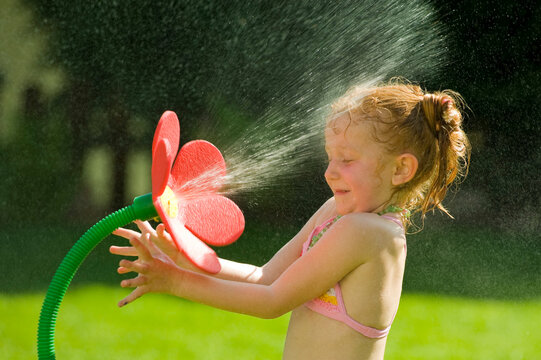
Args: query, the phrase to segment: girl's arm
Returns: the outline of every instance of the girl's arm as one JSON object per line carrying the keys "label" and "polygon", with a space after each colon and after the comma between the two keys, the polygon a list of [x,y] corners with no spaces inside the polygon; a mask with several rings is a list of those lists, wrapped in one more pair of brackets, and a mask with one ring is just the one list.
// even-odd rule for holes
{"label": "girl's arm", "polygon": [[[221,279],[258,284],[271,284],[300,256],[303,244],[317,224],[316,222],[322,211],[327,210],[332,204],[332,199],[324,204],[308,221],[299,232],[274,255],[271,260],[261,267],[249,264],[241,263],[219,258],[219,262],[221,266],[221,271],[213,276]],[[179,267],[198,273],[209,275],[193,265],[182,253],[177,250],[169,233],[165,229],[165,225],[159,224],[155,231],[148,222],[135,221],[141,233],[131,230],[121,228],[112,233],[130,240],[132,237],[141,241],[142,236],[149,234],[151,240],[160,250],[171,258]],[[133,247],[128,247],[110,246],[110,252],[117,255],[126,256],[137,256],[137,250]],[[120,266],[118,271],[122,274],[128,272],[128,270]]]}
{"label": "girl's arm", "polygon": [[293,263],[301,256],[303,244],[308,238],[313,230],[320,223],[323,214],[324,215],[330,211],[334,205],[334,198],[331,198],[317,210],[298,233],[288,242],[263,266],[258,269],[257,284],[270,285]]}
{"label": "girl's arm", "polygon": [[[141,242],[144,236],[148,236],[151,242],[156,245],[156,248],[172,259],[173,262],[180,267],[195,272],[206,273],[193,265],[176,247],[170,235],[165,229],[164,224],[159,224],[155,231],[148,222],[144,222],[137,220],[135,222],[141,233],[132,230],[121,228],[114,231],[113,234],[129,240],[135,239]],[[220,278],[238,281],[257,282],[259,277],[260,268],[249,264],[239,263],[219,258],[221,269],[220,273],[212,275]],[[136,248],[131,246],[127,247],[111,246],[110,251],[112,254],[124,256],[138,256]],[[120,266],[118,272],[122,274],[130,271]]]}
{"label": "girl's arm", "polygon": [[[311,299],[323,293],[357,267],[370,259],[378,249],[378,243],[383,238],[390,236],[386,226],[378,226],[377,215],[367,214],[351,214],[343,217],[329,229],[309,252],[295,261],[270,285],[247,283],[225,280],[185,270],[157,256],[153,256],[151,252],[153,244],[145,237],[141,243],[133,238],[132,243],[139,254],[139,260],[134,262],[122,260],[120,266],[139,273],[138,278],[122,281],[122,287],[135,287],[134,291],[118,304],[125,305],[148,292],[164,292],[225,310],[266,318],[273,318],[284,314]],[[379,241],[369,241],[376,238]]]}

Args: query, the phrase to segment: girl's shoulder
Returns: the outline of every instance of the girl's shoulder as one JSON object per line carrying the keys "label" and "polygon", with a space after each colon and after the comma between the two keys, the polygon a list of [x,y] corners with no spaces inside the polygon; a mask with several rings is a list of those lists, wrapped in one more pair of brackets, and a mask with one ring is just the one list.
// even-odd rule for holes
{"label": "girl's shoulder", "polygon": [[[400,254],[406,241],[403,229],[396,223],[373,213],[352,213],[341,216],[330,227],[330,234],[333,234],[338,240],[337,245],[352,246],[364,253],[380,252],[385,251],[394,254]],[[321,206],[314,216],[313,228],[324,224],[338,215],[336,208],[334,197],[332,197]]]}
{"label": "girl's shoulder", "polygon": [[341,228],[340,232],[350,235],[348,237],[354,239],[355,243],[362,248],[363,252],[375,252],[379,253],[383,251],[397,255],[401,253],[405,243],[405,236],[402,228],[394,222],[373,213],[351,213],[343,216],[336,222],[337,227]]}

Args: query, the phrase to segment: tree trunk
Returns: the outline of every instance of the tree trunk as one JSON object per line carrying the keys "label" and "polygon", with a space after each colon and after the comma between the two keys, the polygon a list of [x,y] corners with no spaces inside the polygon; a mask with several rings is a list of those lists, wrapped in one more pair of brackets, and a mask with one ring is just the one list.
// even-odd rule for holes
{"label": "tree trunk", "polygon": [[88,130],[89,116],[91,112],[91,93],[88,85],[83,81],[75,81],[70,87],[68,95],[68,104],[67,115],[70,126],[72,141],[70,161],[71,161],[70,167],[75,180],[79,185],[82,175],[84,160],[89,145]]}

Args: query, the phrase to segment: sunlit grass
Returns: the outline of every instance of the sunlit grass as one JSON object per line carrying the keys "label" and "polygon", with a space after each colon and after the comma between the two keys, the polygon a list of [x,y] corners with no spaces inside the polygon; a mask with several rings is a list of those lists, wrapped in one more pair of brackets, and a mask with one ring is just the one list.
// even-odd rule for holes
{"label": "sunlit grass", "polygon": [[[57,359],[125,359],[280,359],[289,316],[284,316],[274,320],[264,320],[225,312],[167,296],[149,295],[122,309],[116,307],[116,302],[126,294],[126,290],[108,286],[96,285],[70,289],[61,307],[55,333]],[[541,310],[541,300],[524,302],[475,300],[427,295],[405,294],[388,340],[386,359],[533,359],[541,353],[541,326],[537,320]],[[4,359],[30,359],[36,357],[36,330],[43,294],[25,295],[0,295],[0,353]]]}
{"label": "sunlit grass", "polygon": [[[283,342],[288,319],[284,317],[270,321],[224,312],[167,296],[154,295],[148,296],[120,309],[115,304],[126,295],[126,290],[103,286],[87,286],[69,291],[61,306],[55,336],[56,355],[58,359],[120,359],[124,358],[145,359],[256,359],[279,358]],[[35,359],[37,324],[43,295],[15,295],[0,297],[0,335],[3,339],[0,343],[1,359]]]}
{"label": "sunlit grass", "polygon": [[538,320],[541,313],[541,300],[529,301],[501,301],[446,297],[433,295],[417,295],[405,294],[402,299],[399,311],[388,341],[386,359],[507,359],[537,359],[541,353],[541,324]]}

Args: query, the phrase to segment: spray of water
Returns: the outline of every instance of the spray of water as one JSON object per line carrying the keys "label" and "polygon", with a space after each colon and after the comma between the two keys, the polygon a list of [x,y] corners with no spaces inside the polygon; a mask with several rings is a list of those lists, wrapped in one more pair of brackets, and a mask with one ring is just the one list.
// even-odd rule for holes
{"label": "spray of water", "polygon": [[267,190],[273,187],[284,185],[288,178],[309,174],[313,166],[324,160],[323,134],[326,118],[331,108],[326,104],[321,104],[321,106],[308,109],[291,122],[291,117],[275,112],[271,112],[263,116],[224,149],[224,153],[228,164],[228,173],[226,177],[224,191],[226,195],[231,195],[237,192],[250,192]]}
{"label": "spray of water", "polygon": [[[352,1],[317,4],[307,0],[284,4],[271,10],[280,12],[280,16],[270,15],[271,23],[263,17],[246,18],[242,8],[232,9],[229,17],[239,25],[222,40],[225,54],[244,54],[223,59],[222,69],[228,69],[217,74],[208,88],[219,89],[219,94],[209,100],[209,107],[213,109],[218,120],[213,129],[201,129],[203,136],[217,144],[223,152],[228,165],[228,171],[223,192],[228,195],[238,192],[254,192],[282,184],[282,180],[311,172],[310,164],[318,163],[313,159],[323,159],[323,127],[332,101],[353,85],[371,86],[392,76],[403,76],[421,81],[434,79],[445,60],[445,41],[434,10],[426,1]],[[231,122],[216,115],[224,102],[236,104],[236,108],[256,108],[250,122],[243,128],[236,128]],[[215,175],[211,173],[193,181],[207,181]],[[243,72],[231,71],[241,64]]]}

